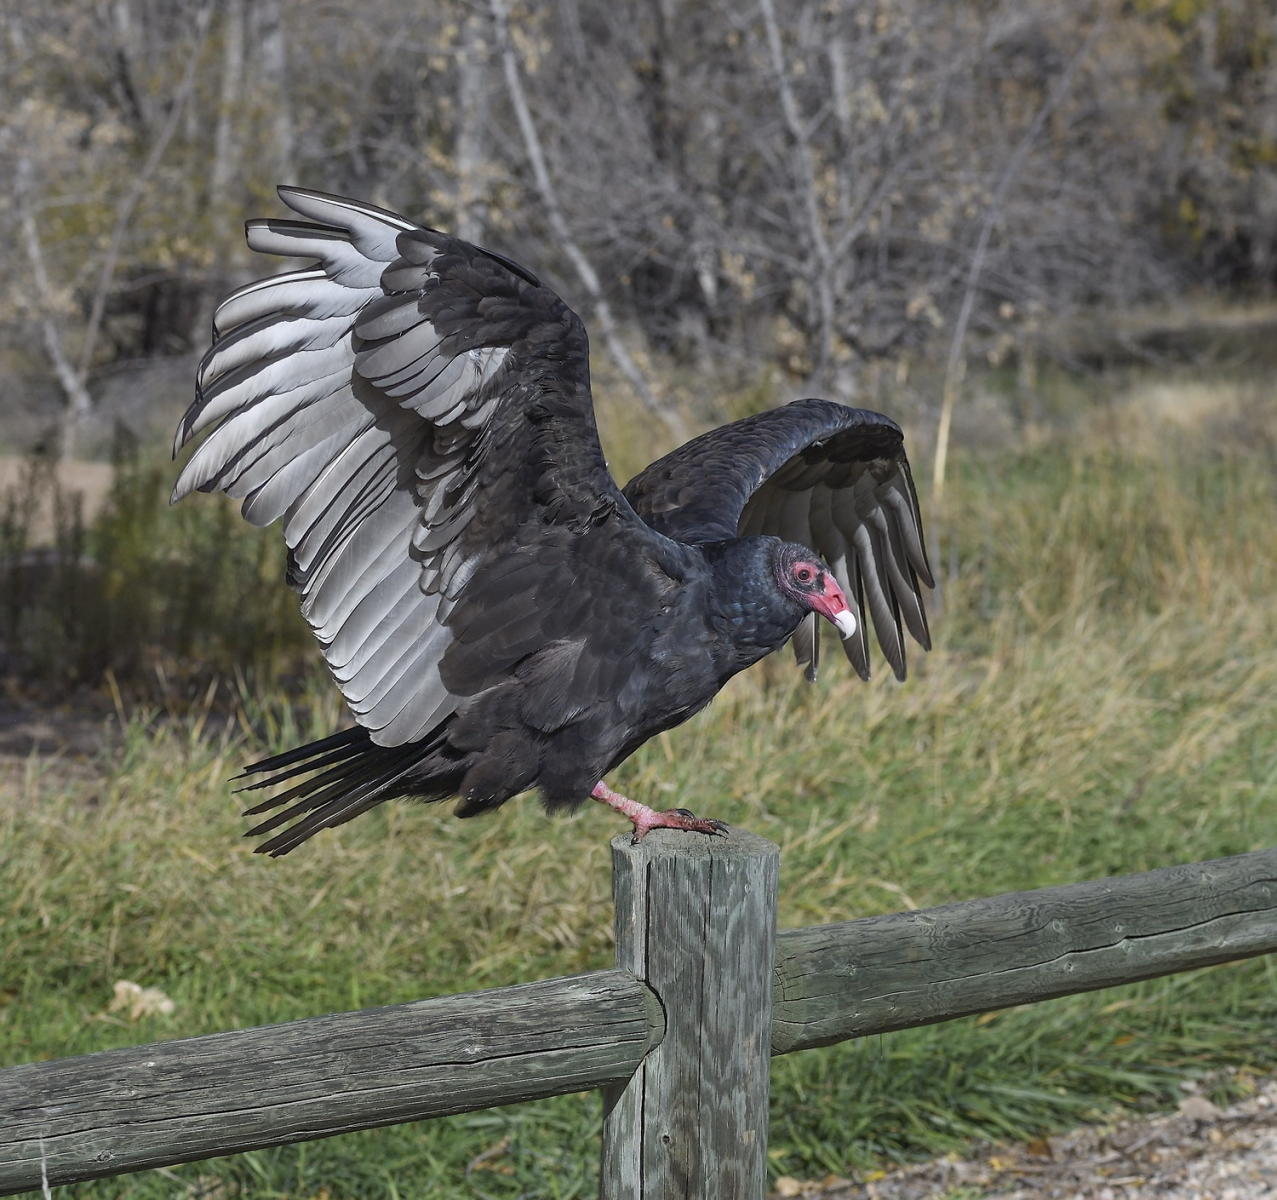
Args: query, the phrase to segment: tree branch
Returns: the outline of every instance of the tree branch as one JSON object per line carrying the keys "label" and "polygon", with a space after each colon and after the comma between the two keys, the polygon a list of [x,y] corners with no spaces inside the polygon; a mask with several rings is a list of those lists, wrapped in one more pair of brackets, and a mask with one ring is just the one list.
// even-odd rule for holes
{"label": "tree branch", "polygon": [[[938,420],[932,482],[932,505],[936,511],[931,523],[934,537],[938,540],[939,512],[944,490],[952,417],[964,367],[964,344],[978,286],[983,271],[992,229],[1002,215],[1007,192],[1050,115],[1063,100],[1071,88],[1076,72],[1105,23],[1101,20],[1094,23],[1083,42],[1057,79],[1005,164],[986,209],[972,254],[960,307],[947,354],[940,415]],[[938,546],[933,546],[933,560],[939,563]]]}
{"label": "tree branch", "polygon": [[134,211],[170,143],[186,105],[193,91],[202,46],[208,31],[214,6],[211,0],[199,9],[195,18],[196,40],[189,53],[187,69],[164,122],[143,163],[134,176],[132,185],[117,209],[115,222],[94,293],[81,348],[78,371],[81,378],[87,378],[103,317],[107,298]]}
{"label": "tree branch", "polygon": [[818,343],[812,377],[823,380],[832,361],[835,311],[834,263],[820,211],[814,158],[808,133],[803,126],[797,102],[789,81],[773,0],[759,0],[773,70],[776,80],[783,116],[793,142],[798,162],[803,207],[808,228],[807,233],[813,251],[818,320]]}
{"label": "tree branch", "polygon": [[594,268],[571,234],[548,169],[539,135],[528,104],[516,51],[511,37],[505,0],[490,0],[507,88],[539,193],[552,231],[573,265],[589,297],[610,354],[645,408],[663,419],[678,434],[683,434],[682,423],[675,412],[658,403],[642,373],[620,340],[617,325]]}
{"label": "tree branch", "polygon": [[93,409],[93,404],[84,375],[74,367],[62,341],[61,333],[53,315],[55,300],[40,240],[31,198],[33,173],[30,158],[25,154],[19,157],[16,166],[15,195],[19,224],[36,294],[42,311],[39,321],[42,339],[49,359],[66,400],[67,417],[63,424],[64,442],[68,430]]}

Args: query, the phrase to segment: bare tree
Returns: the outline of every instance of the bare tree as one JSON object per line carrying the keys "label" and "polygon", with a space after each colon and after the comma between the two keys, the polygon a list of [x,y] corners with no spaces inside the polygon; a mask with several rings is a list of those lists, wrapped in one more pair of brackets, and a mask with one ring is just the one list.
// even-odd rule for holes
{"label": "bare tree", "polygon": [[487,206],[483,192],[483,177],[486,166],[485,130],[488,104],[488,47],[485,40],[488,25],[477,10],[465,16],[457,58],[457,102],[455,155],[457,234],[464,239],[479,244],[485,236]]}
{"label": "bare tree", "polygon": [[242,145],[243,129],[238,110],[244,86],[245,31],[243,0],[223,0],[223,14],[221,25],[222,59],[220,84],[209,185],[209,206],[216,211],[222,211],[226,206],[229,196],[229,186]]}
{"label": "bare tree", "polygon": [[92,411],[93,403],[84,375],[74,364],[62,336],[58,318],[58,305],[48,271],[36,221],[32,164],[29,156],[21,155],[17,160],[15,175],[15,204],[35,297],[38,323],[44,348],[55,378],[65,398],[65,410],[61,423],[62,453],[69,452],[74,431]]}
{"label": "bare tree", "polygon": [[932,480],[932,499],[937,506],[942,503],[952,418],[965,367],[964,346],[994,227],[1003,217],[1007,196],[1029,154],[1041,135],[1047,121],[1071,89],[1079,66],[1090,51],[1103,26],[1098,22],[1091,27],[1080,46],[1054,83],[1001,170],[981,220],[963,286],[962,294],[945,361],[944,382],[936,438]]}
{"label": "bare tree", "polygon": [[810,288],[813,298],[813,323],[816,332],[811,376],[814,384],[825,383],[831,366],[834,342],[836,266],[825,228],[825,219],[818,187],[816,163],[810,135],[812,124],[802,116],[792,87],[772,0],[759,0],[772,71],[796,162],[795,181],[801,215],[801,233],[809,244]]}
{"label": "bare tree", "polygon": [[[122,257],[124,243],[138,205],[170,145],[195,85],[199,49],[207,35],[213,7],[210,1],[196,10],[193,26],[194,50],[162,122],[153,130],[151,144],[113,208],[110,234],[90,274],[88,311],[78,331],[79,353],[72,354],[61,326],[55,298],[60,286],[52,280],[38,224],[40,201],[32,156],[26,152],[19,153],[15,174],[16,200],[23,242],[35,290],[44,347],[66,402],[58,436],[63,454],[73,454],[80,429],[94,408],[89,382],[108,301]],[[116,8],[116,19],[127,32],[130,10],[123,2]],[[128,70],[124,58],[119,58],[122,68]],[[125,93],[133,91],[130,84],[124,86]]]}
{"label": "bare tree", "polygon": [[621,340],[618,327],[596,271],[572,235],[547,166],[539,134],[526,98],[516,51],[510,33],[508,14],[504,0],[491,0],[491,8],[508,93],[522,136],[533,175],[550,226],[560,247],[570,260],[588,295],[609,353],[643,405],[654,414],[675,425],[679,423],[677,415],[659,404],[646,380]]}
{"label": "bare tree", "polygon": [[268,123],[275,178],[282,181],[291,180],[294,169],[294,127],[292,107],[292,83],[287,52],[289,42],[286,33],[282,0],[256,0],[252,9],[261,77],[267,89],[270,115]]}
{"label": "bare tree", "polygon": [[[779,395],[809,385],[848,398],[871,377],[872,361],[932,354],[947,362],[948,384],[932,408],[942,424],[934,482],[943,490],[948,437],[964,362],[1042,341],[1041,331],[1081,308],[1138,303],[1186,277],[1272,287],[1277,251],[1277,172],[1272,153],[1277,107],[1277,20],[1263,0],[1224,0],[1187,11],[1061,0],[874,0],[847,6],[812,0],[687,4],[669,0],[557,0],[549,5],[443,0],[421,7],[380,0],[312,5],[303,0],[208,0],[197,8],[153,0],[107,0],[95,5],[9,6],[0,74],[13,101],[0,114],[0,176],[12,180],[12,204],[0,207],[0,235],[19,248],[25,269],[0,279],[0,341],[37,350],[11,357],[79,412],[100,392],[100,374],[132,358],[190,350],[193,319],[247,267],[237,234],[242,217],[282,179],[366,197],[470,237],[498,241],[578,279],[600,340],[643,404],[653,411],[652,362],[709,416],[731,415],[760,378]],[[1106,30],[1070,68],[1100,14]]]}

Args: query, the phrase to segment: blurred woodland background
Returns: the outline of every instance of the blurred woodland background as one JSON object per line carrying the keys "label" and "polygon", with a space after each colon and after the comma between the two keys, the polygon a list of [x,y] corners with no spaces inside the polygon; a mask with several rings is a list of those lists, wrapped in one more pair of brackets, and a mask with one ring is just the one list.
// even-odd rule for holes
{"label": "blurred woodland background", "polygon": [[[211,496],[169,508],[169,445],[220,297],[251,278],[293,265],[248,255],[243,219],[282,213],[272,188],[284,181],[366,199],[507,253],[545,278],[587,320],[603,441],[620,480],[691,432],[813,393],[890,413],[904,426],[939,569],[934,651],[911,660],[909,682],[849,680],[831,659],[812,689],[780,657],[736,681],[710,710],[641,750],[611,781],[627,793],[707,811],[782,843],[782,925],[808,924],[1223,855],[1277,844],[1277,153],[1277,10],[1269,0],[546,0],[188,0],[58,0],[3,9],[0,246],[0,896],[0,1061],[16,1062],[591,969],[611,961],[604,813],[549,822],[527,801],[486,822],[453,822],[445,807],[386,806],[279,864],[252,856],[224,780],[251,756],[333,730],[343,715],[282,577],[282,545]],[[1175,1101],[1187,1085],[1222,1098],[1276,1066],[1277,967],[1262,960],[786,1058],[776,1064],[771,1151],[775,1175],[808,1181]],[[560,1101],[363,1134],[82,1188],[87,1196],[428,1196],[590,1196],[599,1114],[590,1096]],[[160,988],[170,1007],[122,1013],[109,1006],[122,980]]]}
{"label": "blurred woodland background", "polygon": [[255,271],[241,238],[243,217],[276,211],[273,184],[288,181],[367,198],[516,255],[559,285],[644,401],[664,406],[670,369],[700,372],[707,395],[754,384],[770,367],[778,394],[801,389],[870,399],[880,364],[956,352],[995,363],[1014,357],[1084,358],[1068,319],[1100,307],[1110,314],[1196,292],[1270,294],[1277,277],[1277,12],[1266,0],[1102,0],[1095,4],[964,2],[690,4],[669,0],[565,0],[507,10],[506,0],[400,2],[85,0],[8,10],[0,162],[13,190],[0,219],[10,267],[0,285],[6,435],[13,441],[40,435],[55,421],[94,450],[115,421],[142,434],[162,393],[164,426],[182,400],[216,300]]}
{"label": "blurred woodland background", "polygon": [[[286,181],[365,198],[509,253],[551,281],[591,325],[605,402],[620,409],[613,461],[626,468],[693,428],[806,393],[889,410],[908,424],[919,475],[942,481],[952,429],[981,443],[1045,415],[1044,365],[1086,375],[1111,363],[1190,361],[1273,321],[1272,309],[1223,312],[1223,305],[1270,298],[1277,280],[1277,12],[1264,0],[814,3],[725,5],[657,0],[567,0],[509,8],[506,0],[320,2],[316,0],[81,0],[6,11],[0,167],[12,190],[0,218],[8,265],[0,290],[0,483],[16,485],[2,531],[10,563],[6,654],[67,656],[16,624],[20,606],[32,618],[33,514],[59,505],[63,564],[84,542],[72,496],[34,498],[63,479],[85,490],[92,512],[118,475],[95,462],[149,462],[185,403],[217,299],[274,263],[252,262],[241,237],[244,217],[278,212],[272,186]],[[996,413],[958,399],[971,363],[1008,376]],[[127,667],[111,634],[73,666],[80,677]],[[86,465],[51,476],[14,459],[32,449]],[[164,628],[206,628],[212,613],[193,598]],[[150,502],[133,494],[124,523],[135,530]],[[62,580],[68,615],[80,582]],[[643,432],[632,456],[624,420]],[[103,532],[122,562],[121,530]]]}

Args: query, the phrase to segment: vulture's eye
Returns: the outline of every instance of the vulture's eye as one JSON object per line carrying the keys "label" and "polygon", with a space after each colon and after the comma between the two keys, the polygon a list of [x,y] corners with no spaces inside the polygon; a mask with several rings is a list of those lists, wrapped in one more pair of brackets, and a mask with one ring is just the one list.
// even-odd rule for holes
{"label": "vulture's eye", "polygon": [[794,577],[796,581],[802,584],[808,584],[812,582],[815,574],[812,568],[804,565],[800,565],[794,569]]}

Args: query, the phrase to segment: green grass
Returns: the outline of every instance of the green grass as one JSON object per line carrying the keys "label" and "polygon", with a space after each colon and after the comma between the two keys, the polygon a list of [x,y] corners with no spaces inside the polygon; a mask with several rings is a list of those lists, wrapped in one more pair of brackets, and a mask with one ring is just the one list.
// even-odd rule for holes
{"label": "green grass", "polygon": [[[1277,846],[1277,528],[1271,428],[1253,423],[1224,438],[1145,426],[1116,405],[1089,433],[1030,440],[1022,450],[960,454],[945,519],[946,607],[932,655],[917,655],[906,686],[879,677],[865,687],[828,655],[821,684],[809,689],[782,657],[732,684],[706,714],[645,746],[611,781],[622,791],[659,804],[681,802],[782,844],[781,926],[801,926]],[[249,754],[330,728],[339,713],[330,688],[316,677],[297,695],[250,704],[237,722],[134,715],[121,748],[88,767],[37,759],[12,778],[0,815],[1,1060],[17,1062],[552,976],[609,965],[612,953],[607,839],[619,826],[600,805],[552,823],[526,798],[487,821],[455,822],[445,808],[391,804],[277,862],[252,856],[225,781]],[[1183,1076],[1276,1067],[1277,967],[1259,960],[776,1059],[770,1151],[776,1173],[811,1178],[959,1148],[974,1138],[1014,1138],[1172,1099]],[[599,1100],[585,1095],[244,1155],[81,1187],[84,1196],[580,1197],[593,1195]],[[129,1022],[106,1010],[118,979],[162,988],[176,1003],[174,1014]]]}

